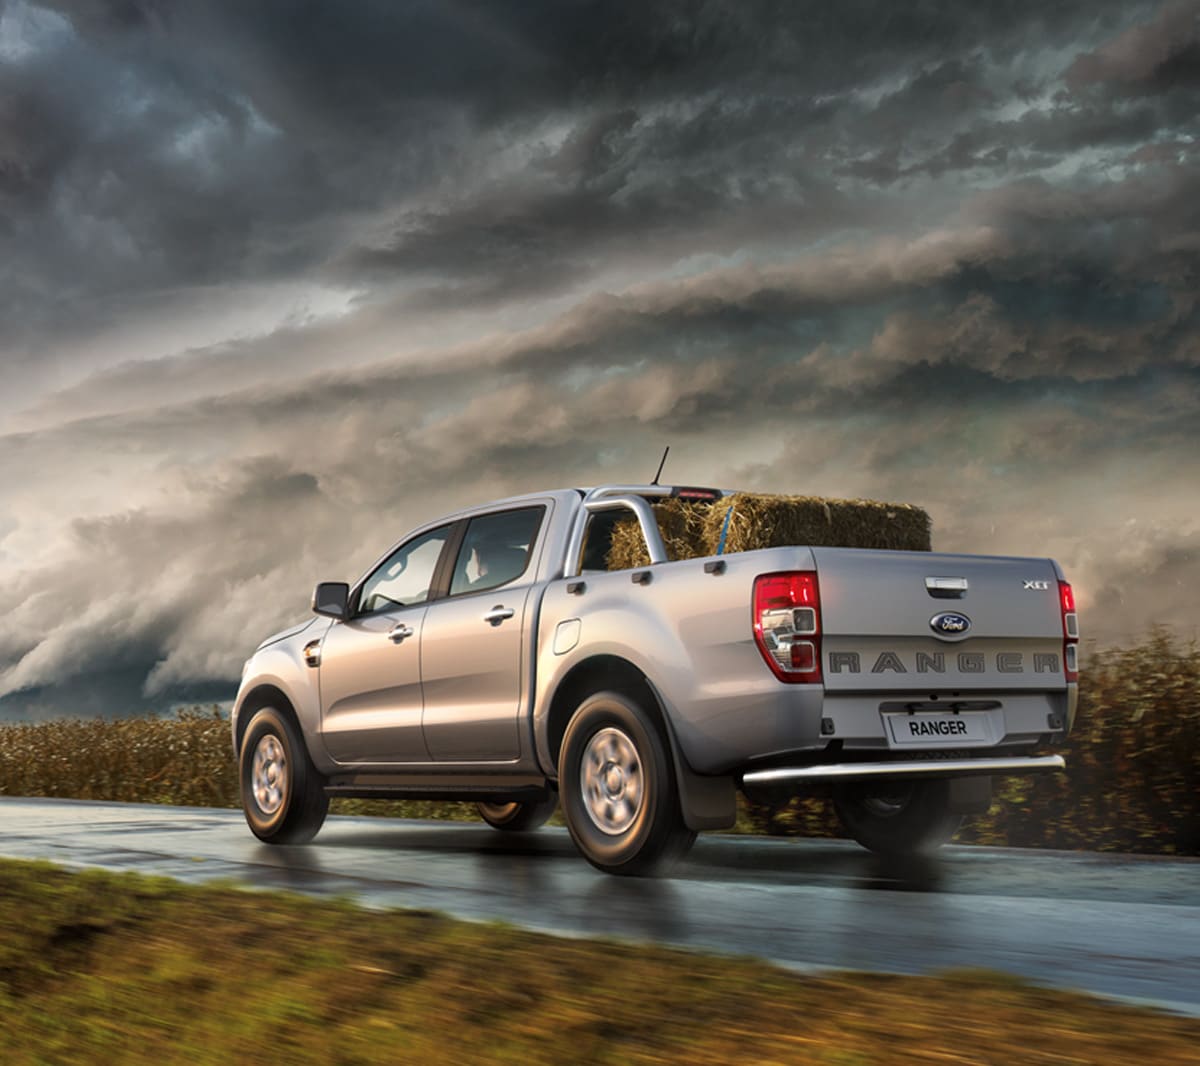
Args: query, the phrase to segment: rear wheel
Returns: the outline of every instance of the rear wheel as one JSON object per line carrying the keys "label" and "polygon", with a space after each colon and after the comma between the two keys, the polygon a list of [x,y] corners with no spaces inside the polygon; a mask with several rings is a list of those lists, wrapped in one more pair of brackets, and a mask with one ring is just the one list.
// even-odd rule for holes
{"label": "rear wheel", "polygon": [[697,835],[686,827],[681,816],[669,749],[649,713],[635,701],[617,692],[601,692],[586,698],[571,718],[564,736],[559,764],[560,797],[567,828],[582,853],[595,867],[613,874],[644,875],[663,871],[686,854]]}
{"label": "rear wheel", "polygon": [[917,780],[844,784],[834,791],[834,805],[842,825],[857,842],[875,853],[892,856],[930,853],[949,841],[962,824],[963,816],[949,809],[949,781],[944,779]]}
{"label": "rear wheel", "polygon": [[273,708],[263,708],[252,717],[244,736],[239,757],[239,773],[243,808],[249,828],[260,840],[275,844],[301,844],[311,840],[323,825],[329,804],[322,779],[311,762],[301,734],[290,718]]}
{"label": "rear wheel", "polygon": [[498,830],[514,832],[535,830],[544,824],[554,812],[558,804],[558,798],[555,793],[549,792],[543,799],[527,802],[493,803],[480,802],[476,805],[485,822]]}

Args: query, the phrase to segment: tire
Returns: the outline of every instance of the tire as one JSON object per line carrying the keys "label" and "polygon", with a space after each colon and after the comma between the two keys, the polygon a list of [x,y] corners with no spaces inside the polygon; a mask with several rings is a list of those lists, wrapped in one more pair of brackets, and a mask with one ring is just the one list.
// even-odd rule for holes
{"label": "tire", "polygon": [[654,720],[641,705],[623,694],[607,691],[589,696],[575,711],[564,734],[559,763],[559,795],[567,827],[577,847],[592,865],[611,874],[643,876],[665,871],[688,852],[697,835],[684,825],[679,805],[670,752]]}
{"label": "tire", "polygon": [[921,779],[923,780],[858,783],[839,786],[834,793],[835,809],[844,828],[859,844],[878,854],[894,857],[931,853],[951,839],[962,823],[963,816],[949,809],[949,781],[945,779]]}
{"label": "tire", "polygon": [[508,832],[519,832],[535,830],[543,825],[555,811],[558,805],[558,797],[552,790],[542,799],[529,802],[492,803],[479,802],[477,807],[484,821],[495,829]]}
{"label": "tire", "polygon": [[302,736],[290,717],[269,706],[256,712],[245,731],[239,758],[239,776],[243,808],[249,828],[262,841],[273,844],[302,844],[312,839],[324,823],[329,805],[322,778],[313,766]]}

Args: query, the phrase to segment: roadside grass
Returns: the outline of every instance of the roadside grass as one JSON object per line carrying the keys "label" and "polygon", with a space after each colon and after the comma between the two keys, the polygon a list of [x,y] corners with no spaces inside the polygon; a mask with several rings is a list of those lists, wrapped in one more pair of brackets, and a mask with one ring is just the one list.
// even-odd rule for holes
{"label": "roadside grass", "polygon": [[45,864],[3,861],[0,870],[0,1060],[8,1064],[105,1062],[565,1063],[798,1062],[843,1066],[882,1063],[1196,1063],[1200,1021],[1031,985],[1010,976],[970,970],[922,978],[846,973],[807,978],[761,962],[604,940],[560,939],[500,925],[466,923],[426,912],[365,910],[344,901],[322,901],[93,871],[73,873]]}
{"label": "roadside grass", "polygon": [[[1059,749],[1069,762],[1066,775],[998,779],[990,812],[971,819],[957,837],[960,842],[1010,846],[1189,855],[1200,855],[1200,647],[1180,642],[1160,628],[1129,649],[1090,649],[1081,674],[1079,707],[1074,731]],[[76,720],[0,727],[0,795],[61,797],[228,807],[240,806],[227,719],[214,709],[196,709],[163,719]],[[747,803],[740,795],[736,833],[833,837],[843,835],[830,806],[820,794],[796,798],[784,793],[770,802]],[[333,813],[477,821],[474,804],[339,799],[330,806]]]}

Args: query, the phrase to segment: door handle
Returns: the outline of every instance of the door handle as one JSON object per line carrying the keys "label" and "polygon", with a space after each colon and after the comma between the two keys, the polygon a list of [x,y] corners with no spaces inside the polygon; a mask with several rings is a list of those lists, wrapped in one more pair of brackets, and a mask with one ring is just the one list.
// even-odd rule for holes
{"label": "door handle", "polygon": [[410,627],[403,623],[398,623],[388,632],[388,638],[394,643],[399,644],[409,637],[414,636],[414,630]]}
{"label": "door handle", "polygon": [[502,605],[496,605],[492,610],[483,615],[483,620],[494,627],[498,626],[501,622],[512,617],[515,613],[513,608],[507,608]]}

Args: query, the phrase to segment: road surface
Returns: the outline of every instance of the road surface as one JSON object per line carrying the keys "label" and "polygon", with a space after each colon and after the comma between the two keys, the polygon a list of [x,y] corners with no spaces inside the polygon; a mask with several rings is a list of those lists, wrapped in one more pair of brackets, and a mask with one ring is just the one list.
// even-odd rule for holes
{"label": "road surface", "polygon": [[506,836],[481,824],[333,817],[309,846],[281,848],[261,844],[249,833],[240,811],[43,799],[0,798],[0,855],[160,875],[198,882],[220,878],[261,889],[284,889],[317,895],[352,895],[368,906],[431,909],[472,920],[496,919],[556,934],[613,936],[765,958],[797,970],[836,968],[922,973],[961,967],[989,967],[1048,984],[1155,1003],[1200,1016],[1200,860],[952,846],[925,862],[888,863],[847,842],[702,835],[689,858],[669,880],[631,880],[599,874],[576,853],[565,830],[549,827],[532,834]]}

